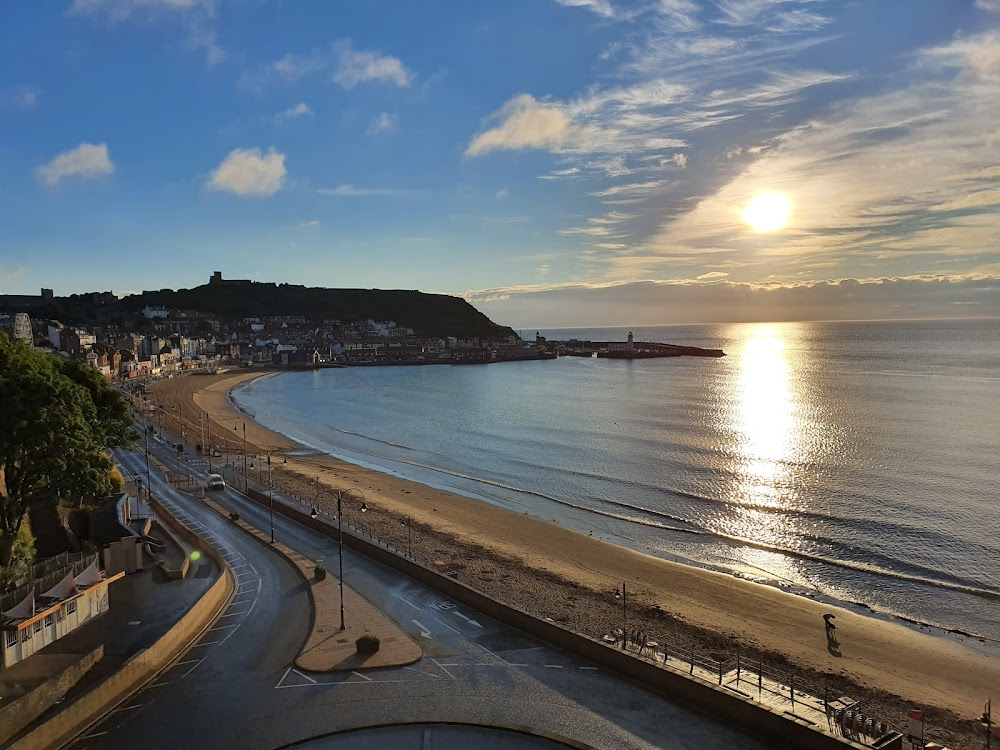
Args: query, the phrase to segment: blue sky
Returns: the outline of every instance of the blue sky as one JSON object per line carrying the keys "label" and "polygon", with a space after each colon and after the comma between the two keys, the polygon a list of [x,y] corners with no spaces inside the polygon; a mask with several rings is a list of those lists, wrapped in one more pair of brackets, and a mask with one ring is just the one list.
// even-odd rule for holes
{"label": "blue sky", "polygon": [[[1000,0],[506,0],[502,3],[268,0],[55,0],[39,3],[4,3],[0,15],[0,292],[113,290],[119,292],[202,284],[214,269],[228,276],[328,286],[407,288],[462,294],[497,320],[515,325],[655,323],[719,317],[713,302],[774,293],[775,317],[807,316],[800,300],[836,292],[849,318],[851,279],[885,292],[885,316],[996,311],[1000,270]],[[790,210],[786,226],[762,234],[746,223],[744,208],[762,193],[779,193]],[[619,309],[632,291],[643,304]],[[682,295],[684,311],[668,304]]]}

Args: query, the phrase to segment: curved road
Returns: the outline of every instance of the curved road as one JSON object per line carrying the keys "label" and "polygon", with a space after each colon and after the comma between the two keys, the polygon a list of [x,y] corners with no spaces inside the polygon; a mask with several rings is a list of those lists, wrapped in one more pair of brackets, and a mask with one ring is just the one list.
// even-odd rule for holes
{"label": "curved road", "polygon": [[[133,742],[146,750],[237,746],[249,750],[273,750],[345,730],[405,723],[465,723],[531,729],[592,747],[637,750],[657,748],[764,748],[763,744],[715,719],[676,705],[632,683],[532,639],[359,554],[344,550],[345,581],[389,616],[425,650],[424,659],[410,667],[357,673],[309,674],[291,668],[311,619],[304,582],[284,559],[189,496],[172,490],[153,466],[151,474],[154,492],[196,531],[223,550],[239,576],[240,594],[220,621],[176,666],[78,741],[73,748],[118,748]],[[337,544],[331,539],[275,515],[276,538],[336,571]],[[268,511],[230,488],[212,496],[262,529],[269,529]],[[134,453],[118,457],[129,473],[145,474],[144,458]],[[174,456],[159,442],[150,448],[169,466]],[[207,467],[191,465],[201,480]]]}

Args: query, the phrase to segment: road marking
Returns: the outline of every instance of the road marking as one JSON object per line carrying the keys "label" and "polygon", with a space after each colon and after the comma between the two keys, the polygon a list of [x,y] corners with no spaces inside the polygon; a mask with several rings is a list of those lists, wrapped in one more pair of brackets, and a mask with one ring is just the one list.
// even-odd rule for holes
{"label": "road marking", "polygon": [[207,642],[199,643],[194,646],[192,646],[192,648],[196,648],[206,646],[215,645],[219,643],[219,641],[209,641],[211,642]]}
{"label": "road marking", "polygon": [[490,655],[497,659],[504,664],[508,664],[508,662],[502,657],[492,651],[486,647],[480,644],[476,644]]}
{"label": "road marking", "polygon": [[160,682],[150,685],[143,689],[149,689],[153,688],[168,685],[173,683],[170,681],[163,681],[165,682]]}
{"label": "road marking", "polygon": [[421,630],[421,636],[429,639],[433,639],[431,634],[429,630],[417,620],[413,618],[412,622]]}
{"label": "road marking", "polygon": [[514,667],[527,667],[528,665],[529,664],[523,663],[512,663],[508,662],[508,665]]}
{"label": "road marking", "polygon": [[185,678],[192,672],[204,661],[204,656],[202,659],[197,661],[197,663],[193,666],[186,672],[182,675],[181,679]]}
{"label": "road marking", "polygon": [[373,682],[372,678],[370,678],[366,676],[355,671],[352,671],[352,674],[357,676],[369,682]]}
{"label": "road marking", "polygon": [[411,602],[407,599],[397,594],[396,593],[395,597],[412,607],[418,610],[422,610],[423,608]]}
{"label": "road marking", "polygon": [[215,631],[238,627],[239,623],[233,624],[214,627],[206,632],[215,632]]}
{"label": "road marking", "polygon": [[431,677],[439,679],[445,679],[440,675],[429,672],[425,672],[408,666],[403,668],[410,671],[411,671]]}
{"label": "road marking", "polygon": [[450,679],[455,680],[455,676],[451,673],[435,659],[432,659],[433,662],[447,674]]}
{"label": "road marking", "polygon": [[89,734],[79,739],[84,740],[94,738],[109,734],[110,730],[106,731]]}
{"label": "road marking", "polygon": [[291,671],[294,672],[301,677],[307,680],[313,684],[317,684],[317,680],[316,680],[309,676],[303,673],[296,669],[292,668]]}
{"label": "road marking", "polygon": [[188,660],[180,662],[174,663],[173,667],[181,666],[197,662],[198,662],[202,661],[198,659],[191,659],[193,660]]}
{"label": "road marking", "polygon": [[141,704],[136,704],[121,708],[116,709],[111,713],[115,713],[124,711],[131,710],[142,707],[147,703],[139,703]]}
{"label": "road marking", "polygon": [[461,632],[446,623],[438,618],[433,618],[438,622],[445,627],[462,636]]}
{"label": "road marking", "polygon": [[582,666],[578,668],[582,670],[586,670],[597,671],[599,667],[593,666]]}
{"label": "road marking", "polygon": [[564,665],[553,665],[545,664],[547,665],[542,665],[546,668],[558,669],[562,669]]}
{"label": "road marking", "polygon": [[[234,616],[238,616],[248,614],[249,610],[245,611],[239,612],[233,612],[223,615],[218,619],[222,619]],[[242,604],[242,602],[239,603]]]}
{"label": "road marking", "polygon": [[465,620],[471,624],[481,628],[483,627],[479,622],[466,616],[457,610],[454,610],[453,613],[458,616]]}
{"label": "road marking", "polygon": [[246,576],[251,576],[256,574],[253,570],[236,575],[237,580]]}
{"label": "road marking", "polygon": [[282,687],[283,682],[290,672],[292,668],[290,665],[286,670],[282,677],[278,682],[275,687],[276,688]]}

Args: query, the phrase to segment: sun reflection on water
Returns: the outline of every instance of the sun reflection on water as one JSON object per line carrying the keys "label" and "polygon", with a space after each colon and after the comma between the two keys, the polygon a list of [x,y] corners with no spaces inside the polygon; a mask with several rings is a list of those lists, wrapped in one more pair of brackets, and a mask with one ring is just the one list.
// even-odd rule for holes
{"label": "sun reflection on water", "polygon": [[[799,408],[789,356],[787,338],[794,333],[794,328],[786,325],[757,325],[750,330],[738,358],[738,370],[730,386],[732,444],[730,448],[731,471],[734,480],[731,486],[728,513],[718,521],[726,533],[767,545],[787,548],[799,546],[796,521],[780,510],[796,507],[798,498],[795,467],[803,455],[802,430],[798,422]],[[775,570],[775,564],[784,567],[774,555],[760,550],[745,549],[746,564],[761,565],[765,563],[778,576],[792,571]]]}

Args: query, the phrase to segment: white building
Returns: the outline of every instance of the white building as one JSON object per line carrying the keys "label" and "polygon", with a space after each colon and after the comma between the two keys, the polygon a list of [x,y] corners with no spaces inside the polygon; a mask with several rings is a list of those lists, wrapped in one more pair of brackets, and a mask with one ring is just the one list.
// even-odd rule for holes
{"label": "white building", "polygon": [[170,312],[166,308],[158,307],[146,306],[142,311],[143,315],[148,319],[159,318],[167,318]]}
{"label": "white building", "polygon": [[629,331],[627,342],[608,342],[608,352],[634,352],[634,346],[633,333]]}
{"label": "white building", "polygon": [[32,343],[33,339],[31,320],[27,313],[20,312],[15,315],[14,322],[14,338]]}
{"label": "white building", "polygon": [[53,347],[59,351],[61,348],[61,333],[64,327],[59,321],[53,321],[48,324],[48,338]]}
{"label": "white building", "polygon": [[108,585],[124,576],[124,571],[105,578],[95,562],[77,576],[70,573],[58,583],[36,599],[34,590],[18,604],[0,615],[0,629],[3,647],[0,667],[6,668],[27,658],[87,622],[109,610]]}

